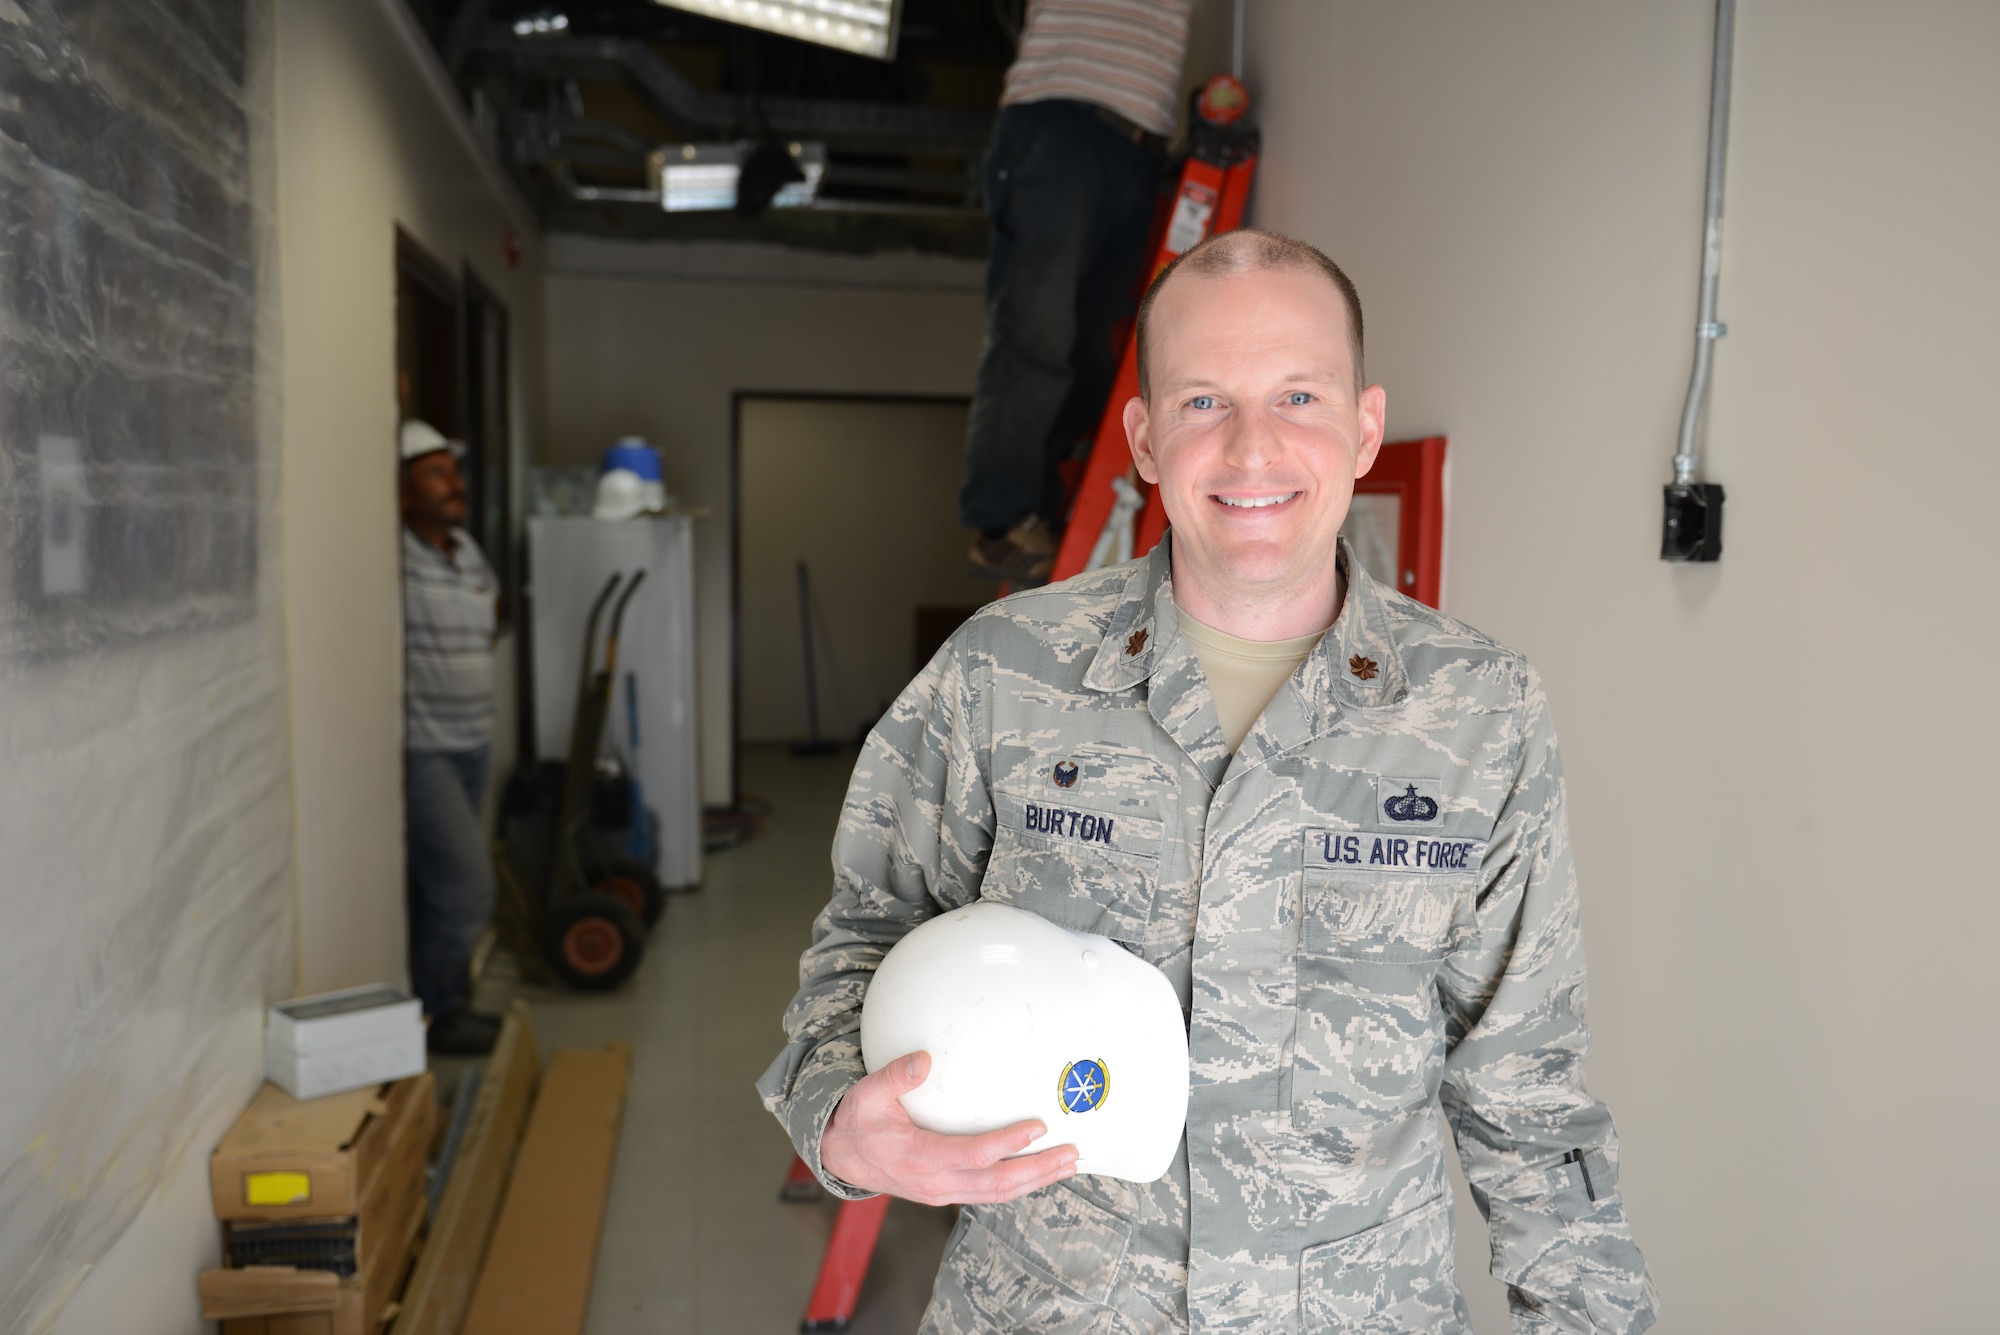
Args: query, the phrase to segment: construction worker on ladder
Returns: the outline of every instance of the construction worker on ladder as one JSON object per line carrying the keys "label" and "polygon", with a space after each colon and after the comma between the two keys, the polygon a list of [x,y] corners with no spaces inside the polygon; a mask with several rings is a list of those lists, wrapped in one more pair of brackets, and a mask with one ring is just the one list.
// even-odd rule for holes
{"label": "construction worker on ladder", "polygon": [[1096,429],[1117,367],[1111,334],[1144,263],[1159,177],[1174,124],[1192,0],[1029,0],[1016,60],[1008,71],[983,180],[993,235],[987,276],[985,334],[970,413],[960,523],[979,532],[969,557],[970,574],[1022,588],[1047,581],[1054,562],[1064,499],[1058,464]]}

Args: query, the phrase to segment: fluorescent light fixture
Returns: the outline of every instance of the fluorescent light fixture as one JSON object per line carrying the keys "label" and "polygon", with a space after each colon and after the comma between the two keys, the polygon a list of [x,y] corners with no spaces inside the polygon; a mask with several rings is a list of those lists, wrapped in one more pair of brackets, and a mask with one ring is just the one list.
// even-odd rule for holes
{"label": "fluorescent light fixture", "polygon": [[[658,180],[662,207],[668,212],[729,210],[736,207],[741,168],[756,146],[746,142],[733,143],[668,145],[654,151],[650,161]],[[785,146],[805,179],[782,186],[770,202],[771,208],[807,208],[813,206],[826,165],[825,144],[792,142]]]}
{"label": "fluorescent light fixture", "polygon": [[716,19],[734,23],[883,60],[894,60],[899,22],[900,0],[655,0],[661,4]]}
{"label": "fluorescent light fixture", "polygon": [[523,15],[512,22],[512,31],[516,37],[528,37],[554,34],[566,31],[570,25],[566,14],[550,8],[543,8],[532,13]]}

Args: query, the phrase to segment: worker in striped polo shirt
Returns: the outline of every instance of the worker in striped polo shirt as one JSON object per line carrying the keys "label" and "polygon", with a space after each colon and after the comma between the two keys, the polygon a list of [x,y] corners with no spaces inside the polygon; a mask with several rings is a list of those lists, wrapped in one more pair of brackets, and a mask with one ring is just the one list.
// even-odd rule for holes
{"label": "worker in striped polo shirt", "polygon": [[992,224],[985,334],[969,421],[960,523],[979,532],[968,561],[973,576],[1027,586],[1045,582],[1053,566],[1064,496],[1056,465],[1094,433],[1116,370],[1109,335],[1143,265],[1156,188],[1168,140],[1174,131],[1192,0],[1030,0],[1016,59],[1006,75],[1000,111],[984,170],[985,201]]}
{"label": "worker in striped polo shirt", "polygon": [[437,1052],[474,1056],[491,1050],[498,1035],[499,1018],[471,1010],[469,969],[473,948],[494,917],[495,875],[480,813],[490,761],[493,721],[493,649],[497,612],[497,580],[474,539],[462,526],[468,509],[460,461],[465,448],[425,422],[412,419],[402,427],[400,499],[402,513],[406,666],[406,798],[408,806],[409,939],[411,976],[428,1021],[428,1047]]}

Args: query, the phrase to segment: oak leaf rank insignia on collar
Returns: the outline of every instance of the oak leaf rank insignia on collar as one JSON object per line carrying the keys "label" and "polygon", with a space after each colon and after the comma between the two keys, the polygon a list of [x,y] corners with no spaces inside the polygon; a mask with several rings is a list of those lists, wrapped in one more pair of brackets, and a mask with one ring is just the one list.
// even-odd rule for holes
{"label": "oak leaf rank insignia on collar", "polygon": [[1355,654],[1349,658],[1350,671],[1354,677],[1363,681],[1371,680],[1378,675],[1378,666],[1375,661],[1359,654]]}
{"label": "oak leaf rank insignia on collar", "polygon": [[1136,656],[1142,652],[1149,635],[1149,630],[1142,628],[1133,633],[1126,642],[1125,652],[1127,656]]}

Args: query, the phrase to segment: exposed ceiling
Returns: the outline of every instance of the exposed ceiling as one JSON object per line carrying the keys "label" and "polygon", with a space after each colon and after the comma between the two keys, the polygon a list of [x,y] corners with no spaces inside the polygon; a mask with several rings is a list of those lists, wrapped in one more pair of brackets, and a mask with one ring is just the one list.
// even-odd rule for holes
{"label": "exposed ceiling", "polygon": [[[979,168],[1024,0],[904,0],[895,60],[880,61],[716,21],[644,0],[409,0],[480,127],[549,230],[616,237],[757,239],[842,252],[902,248],[963,255],[983,255],[988,237],[979,197]],[[647,156],[661,146],[745,141],[825,143],[828,162],[815,208],[769,210],[749,218],[734,212],[666,212],[647,170]]]}

